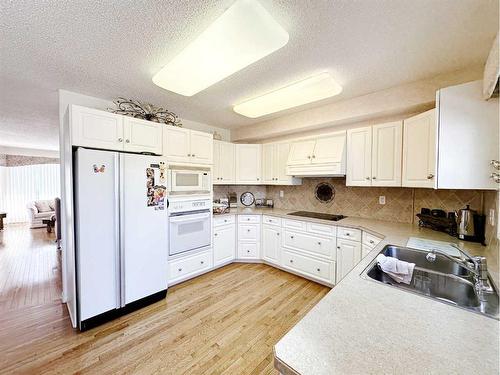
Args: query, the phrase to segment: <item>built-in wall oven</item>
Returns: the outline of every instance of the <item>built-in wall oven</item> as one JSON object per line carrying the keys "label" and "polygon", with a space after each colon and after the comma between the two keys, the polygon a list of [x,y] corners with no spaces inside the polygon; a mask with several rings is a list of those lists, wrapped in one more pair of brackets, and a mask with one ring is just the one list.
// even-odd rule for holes
{"label": "built-in wall oven", "polygon": [[211,171],[210,167],[196,167],[176,165],[170,165],[168,169],[167,188],[169,195],[188,194],[209,194],[212,188]]}
{"label": "built-in wall oven", "polygon": [[173,197],[169,199],[169,206],[168,210],[169,222],[169,255],[171,256],[194,250],[202,250],[211,247],[212,205],[212,201],[210,197],[205,197],[189,196],[187,197]]}

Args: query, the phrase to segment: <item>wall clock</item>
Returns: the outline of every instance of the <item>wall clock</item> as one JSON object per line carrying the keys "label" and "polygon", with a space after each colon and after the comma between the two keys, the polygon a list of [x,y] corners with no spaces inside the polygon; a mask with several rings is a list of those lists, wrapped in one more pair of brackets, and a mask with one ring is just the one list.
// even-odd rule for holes
{"label": "wall clock", "polygon": [[255,199],[254,195],[250,192],[246,192],[240,195],[240,202],[245,206],[250,206],[254,204],[255,203]]}

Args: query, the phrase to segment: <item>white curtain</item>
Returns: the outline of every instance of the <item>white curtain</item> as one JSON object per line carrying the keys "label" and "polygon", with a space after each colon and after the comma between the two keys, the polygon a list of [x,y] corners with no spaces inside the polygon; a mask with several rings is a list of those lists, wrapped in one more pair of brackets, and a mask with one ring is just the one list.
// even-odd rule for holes
{"label": "white curtain", "polygon": [[52,199],[59,196],[60,192],[59,177],[60,173],[58,164],[42,164],[38,165],[17,166],[9,167],[0,167],[0,212],[7,212],[6,223],[12,223],[25,222],[29,221],[27,206],[29,202],[37,200]]}

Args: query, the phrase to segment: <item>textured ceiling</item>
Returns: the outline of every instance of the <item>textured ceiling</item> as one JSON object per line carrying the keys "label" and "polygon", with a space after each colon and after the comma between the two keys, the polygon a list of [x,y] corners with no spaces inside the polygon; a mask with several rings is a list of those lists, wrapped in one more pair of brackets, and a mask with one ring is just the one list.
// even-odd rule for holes
{"label": "textured ceiling", "polygon": [[192,97],[185,97],[166,91],[152,84],[151,77],[231,4],[233,0],[187,0],[169,1],[107,0],[101,1],[17,0],[0,4],[0,144],[57,148],[57,89],[61,88],[108,99],[120,96],[135,98],[166,106],[184,118],[227,128],[250,125],[263,119],[248,119],[233,112],[231,105],[321,71],[329,71],[345,89],[340,96],[295,109],[299,110],[359,95],[484,62],[498,27],[498,0],[341,0],[259,0],[290,34],[289,43],[280,50]]}

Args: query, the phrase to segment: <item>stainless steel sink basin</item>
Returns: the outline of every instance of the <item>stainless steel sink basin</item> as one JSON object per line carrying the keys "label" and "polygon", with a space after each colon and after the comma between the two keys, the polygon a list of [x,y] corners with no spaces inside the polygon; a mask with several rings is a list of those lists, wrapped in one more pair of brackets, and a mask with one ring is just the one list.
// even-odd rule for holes
{"label": "stainless steel sink basin", "polygon": [[498,319],[499,311],[499,302],[498,291],[494,288],[493,293],[483,294],[479,296],[474,285],[475,281],[474,274],[463,266],[441,255],[437,254],[436,258],[432,263],[425,258],[428,252],[414,249],[390,245],[386,245],[379,253],[416,264],[412,279],[411,284],[398,283],[378,267],[376,259],[374,259],[362,273],[362,277],[400,289],[418,294],[449,304]]}

